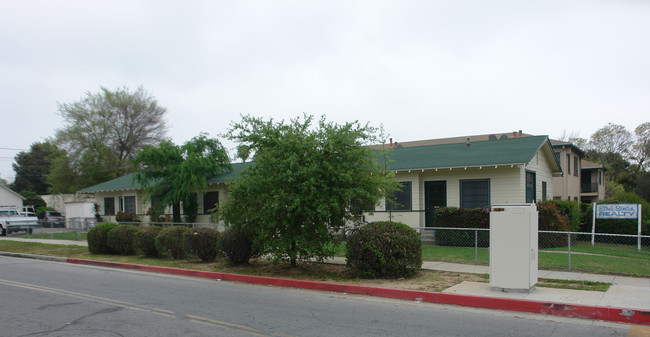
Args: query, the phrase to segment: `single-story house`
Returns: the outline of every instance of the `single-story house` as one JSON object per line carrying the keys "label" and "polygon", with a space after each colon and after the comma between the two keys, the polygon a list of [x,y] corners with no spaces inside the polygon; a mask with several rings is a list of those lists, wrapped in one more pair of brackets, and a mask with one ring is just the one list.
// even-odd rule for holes
{"label": "single-story house", "polygon": [[[444,142],[414,146],[397,146],[391,152],[390,170],[394,170],[396,180],[401,184],[402,190],[395,193],[395,203],[382,200],[364,214],[366,221],[385,220],[389,218],[403,222],[415,228],[434,225],[433,210],[438,207],[450,206],[471,208],[484,207],[499,203],[523,203],[551,199],[553,195],[553,177],[563,175],[547,135],[503,138],[491,137],[487,140],[473,141],[470,137],[464,142],[448,143]],[[78,191],[82,193],[93,193],[105,219],[113,222],[116,211],[136,213],[145,223],[149,220],[146,214],[150,204],[143,194],[140,186],[134,181],[131,174]],[[227,183],[236,178],[248,163],[233,163],[233,171],[208,179],[209,186],[206,192],[197,194],[199,209],[198,222],[209,222],[209,210],[227,197]]]}

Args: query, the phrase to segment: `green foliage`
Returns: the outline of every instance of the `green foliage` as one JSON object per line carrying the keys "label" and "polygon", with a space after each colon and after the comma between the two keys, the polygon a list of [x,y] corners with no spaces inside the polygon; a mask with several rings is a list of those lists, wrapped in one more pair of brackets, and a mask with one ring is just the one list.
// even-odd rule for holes
{"label": "green foliage", "polygon": [[[180,221],[180,203],[191,205],[196,204],[196,192],[203,191],[207,188],[207,178],[230,171],[231,167],[227,151],[217,139],[208,138],[207,134],[202,133],[180,147],[169,141],[163,141],[157,146],[144,146],[137,155],[133,162],[133,168],[136,172],[134,180],[139,182],[150,199],[159,200],[160,206],[167,205],[173,205],[174,221]],[[193,213],[189,209],[188,214]]]}
{"label": "green foliage", "polygon": [[124,255],[134,255],[136,251],[134,239],[139,230],[138,226],[128,225],[121,225],[114,228],[108,233],[107,242],[108,247],[113,251],[119,254]]}
{"label": "green foliage", "polygon": [[33,191],[28,191],[24,190],[19,192],[19,194],[25,198],[25,200],[23,200],[23,205],[31,205],[34,207],[35,213],[37,209],[42,209],[46,207],[46,202],[38,195]]}
{"label": "green foliage", "polygon": [[415,230],[402,223],[384,222],[374,222],[366,225],[351,235],[348,241],[346,255],[348,268],[357,275],[370,278],[390,278],[409,277],[415,275],[422,266],[422,249],[420,237]]}
{"label": "green foliage", "polygon": [[228,228],[222,233],[219,240],[219,247],[228,261],[232,264],[247,264],[253,255],[253,243],[246,233]]}
{"label": "green foliage", "polygon": [[115,216],[116,220],[120,223],[129,223],[140,222],[140,220],[138,216],[134,213],[128,213],[120,211],[118,211]]}
{"label": "green foliage", "polygon": [[95,220],[98,222],[103,222],[103,219],[100,213],[100,205],[97,203],[93,203],[93,209]]}
{"label": "green foliage", "polygon": [[153,226],[149,226],[141,228],[135,235],[134,242],[136,251],[148,257],[158,257],[159,253],[156,247],[156,237],[162,229],[161,227]]}
{"label": "green foliage", "polygon": [[637,187],[637,191],[636,193],[643,198],[646,202],[650,202],[650,172],[646,172],[641,175],[638,180]]}
{"label": "green foliage", "polygon": [[229,138],[238,142],[254,154],[252,163],[242,173],[239,179],[231,183],[229,197],[220,208],[221,217],[238,231],[243,231],[252,238],[254,247],[279,259],[288,257],[292,266],[296,266],[296,259],[314,257],[322,259],[332,255],[331,244],[335,239],[331,233],[341,227],[347,219],[352,219],[352,202],[358,200],[378,201],[385,191],[396,186],[390,174],[383,170],[373,151],[365,145],[376,140],[376,129],[356,122],[340,125],[325,122],[323,117],[317,125],[312,125],[313,117],[304,115],[304,120],[294,119],[288,123],[268,121],[244,115],[241,123],[233,124],[228,134]]}
{"label": "green foliage", "polygon": [[[15,157],[15,164],[12,165],[16,175],[13,185],[11,186],[14,191],[32,191],[36,195],[43,195],[48,193],[50,186],[46,179],[47,176],[50,172],[53,160],[59,156],[64,155],[64,152],[59,149],[52,143],[47,141],[40,143],[33,143],[30,147],[30,152],[19,152]],[[32,202],[25,201],[24,204],[30,205],[39,206]],[[26,196],[21,192],[21,195]]]}
{"label": "green foliage", "polygon": [[581,210],[581,204],[575,201],[553,200],[549,200],[551,201],[541,202],[541,204],[548,202],[556,204],[559,212],[568,222],[569,231],[578,231],[581,227],[584,219]]}
{"label": "green foliage", "polygon": [[192,197],[182,203],[183,213],[183,221],[186,223],[195,223],[198,213],[198,207],[197,194],[192,192]]}
{"label": "green foliage", "polygon": [[88,231],[88,249],[91,254],[111,254],[115,252],[108,246],[108,235],[110,231],[119,225],[116,223],[106,222],[104,223],[100,223],[95,226]]}
{"label": "green foliage", "polygon": [[[569,221],[568,216],[566,216],[561,213],[557,202],[553,201],[545,201],[537,204],[538,212],[538,229],[541,231],[558,231],[569,232]],[[538,241],[539,243],[539,248],[563,247],[568,245],[568,239],[566,235],[562,235],[551,233],[539,233]]]}
{"label": "green foliage", "polygon": [[[489,228],[489,208],[476,208],[470,209],[466,208],[444,207],[436,210],[436,227],[461,228]],[[478,233],[470,230],[466,231],[455,230],[437,229],[435,233],[436,244],[442,246],[474,247],[476,239],[479,247],[489,247],[489,231],[478,231]],[[474,237],[478,234],[478,240]]]}
{"label": "green foliage", "polygon": [[187,255],[187,251],[185,247],[184,240],[184,235],[192,230],[184,226],[173,226],[162,229],[155,239],[156,248],[160,254],[169,254],[174,259],[182,259]]}
{"label": "green foliage", "polygon": [[217,230],[210,228],[196,228],[185,233],[185,240],[186,250],[191,254],[195,255],[204,262],[210,262],[214,261],[219,250],[218,245],[220,234]]}

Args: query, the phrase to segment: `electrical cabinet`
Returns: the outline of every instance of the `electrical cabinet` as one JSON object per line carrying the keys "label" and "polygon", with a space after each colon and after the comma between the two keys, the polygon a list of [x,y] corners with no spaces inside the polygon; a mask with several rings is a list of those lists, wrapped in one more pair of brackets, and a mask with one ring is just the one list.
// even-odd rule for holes
{"label": "electrical cabinet", "polygon": [[490,215],[490,283],[492,290],[511,292],[529,292],[535,289],[538,278],[538,212],[535,204],[505,204],[503,205],[492,205]]}

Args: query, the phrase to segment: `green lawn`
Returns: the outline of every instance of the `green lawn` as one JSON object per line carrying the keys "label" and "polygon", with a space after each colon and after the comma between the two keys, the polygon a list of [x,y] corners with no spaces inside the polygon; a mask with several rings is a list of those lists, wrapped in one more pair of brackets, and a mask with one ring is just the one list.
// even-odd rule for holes
{"label": "green lawn", "polygon": [[[593,248],[589,242],[579,242],[576,246],[572,245],[571,264],[572,271],[580,271],[604,274],[626,274],[646,277],[650,277],[650,253],[646,248],[640,252],[636,251],[636,246],[607,244],[597,243]],[[437,261],[466,264],[475,264],[475,247],[461,247],[433,246],[423,246],[423,261]],[[543,269],[568,270],[568,262],[567,247],[561,248],[543,249],[539,253],[539,267]],[[489,265],[489,248],[478,248],[477,261],[479,265]],[[338,249],[337,256],[345,256],[345,248],[343,243]]]}

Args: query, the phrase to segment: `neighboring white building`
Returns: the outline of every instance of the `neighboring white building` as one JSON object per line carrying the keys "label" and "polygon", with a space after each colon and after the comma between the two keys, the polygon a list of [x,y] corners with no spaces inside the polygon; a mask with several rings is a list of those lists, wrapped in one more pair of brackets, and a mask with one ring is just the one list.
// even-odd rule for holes
{"label": "neighboring white building", "polygon": [[10,189],[6,186],[0,184],[0,206],[22,207],[25,199],[24,197]]}

